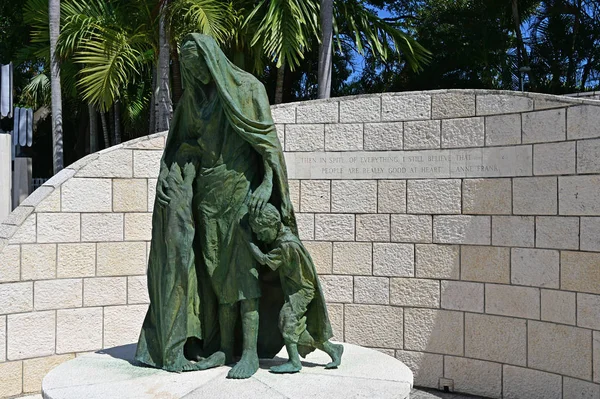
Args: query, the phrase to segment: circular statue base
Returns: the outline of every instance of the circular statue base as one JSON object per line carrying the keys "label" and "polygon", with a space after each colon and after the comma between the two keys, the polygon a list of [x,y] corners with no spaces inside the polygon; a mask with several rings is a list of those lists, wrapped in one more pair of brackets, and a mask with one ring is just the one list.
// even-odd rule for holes
{"label": "circular statue base", "polygon": [[324,366],[331,359],[324,353],[316,350],[303,360],[303,370],[294,374],[272,374],[268,367],[285,362],[288,358],[284,350],[275,359],[261,360],[259,371],[251,379],[241,380],[226,379],[230,367],[220,367],[209,370],[182,373],[178,374],[140,366],[132,360],[136,345],[128,345],[81,356],[65,363],[52,370],[43,380],[42,391],[44,399],[80,399],[131,398],[142,399],[156,398],[167,399],[225,398],[248,399],[263,398],[276,399],[325,398],[329,399],[346,398],[408,398],[413,381],[413,375],[409,368],[398,360],[377,351],[345,343],[341,367],[327,371]]}

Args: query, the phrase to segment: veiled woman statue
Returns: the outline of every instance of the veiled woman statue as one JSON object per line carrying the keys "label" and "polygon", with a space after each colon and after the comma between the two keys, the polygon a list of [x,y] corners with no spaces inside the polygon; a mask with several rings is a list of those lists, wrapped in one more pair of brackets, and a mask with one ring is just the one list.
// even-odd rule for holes
{"label": "veiled woman statue", "polygon": [[[176,111],[168,135],[157,184],[148,272],[150,306],[144,322],[137,348],[136,359],[147,365],[172,371],[198,370],[233,362],[234,356],[241,355],[241,359],[229,372],[229,378],[248,378],[258,370],[258,357],[273,357],[284,345],[278,326],[278,314],[285,301],[278,274],[257,263],[249,250],[248,239],[241,226],[249,212],[259,213],[267,203],[273,204],[281,216],[282,224],[297,236],[296,222],[289,196],[283,153],[275,130],[265,89],[257,79],[233,65],[211,37],[191,33],[184,40],[180,49],[184,92]],[[325,340],[331,338],[331,330],[320,288],[313,315],[306,322],[316,326]]]}

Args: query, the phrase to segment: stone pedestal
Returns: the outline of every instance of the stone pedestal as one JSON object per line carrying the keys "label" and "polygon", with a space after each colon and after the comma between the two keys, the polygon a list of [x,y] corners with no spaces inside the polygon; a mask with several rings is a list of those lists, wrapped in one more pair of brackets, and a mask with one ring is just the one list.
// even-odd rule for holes
{"label": "stone pedestal", "polygon": [[344,343],[345,350],[342,364],[338,369],[327,370],[323,367],[329,360],[326,354],[319,351],[314,352],[303,361],[304,367],[300,373],[284,375],[269,373],[269,366],[287,361],[284,350],[274,360],[261,360],[261,368],[252,378],[245,380],[235,380],[225,379],[230,367],[221,367],[210,370],[177,374],[133,364],[134,344],[82,356],[61,365],[50,372],[43,380],[42,390],[44,399],[90,399],[119,398],[123,399],[176,398],[198,399],[203,398],[217,399],[221,398],[252,399],[264,398],[277,399],[325,398],[329,399],[356,398],[400,399],[408,398],[413,382],[412,372],[401,361],[376,351]]}

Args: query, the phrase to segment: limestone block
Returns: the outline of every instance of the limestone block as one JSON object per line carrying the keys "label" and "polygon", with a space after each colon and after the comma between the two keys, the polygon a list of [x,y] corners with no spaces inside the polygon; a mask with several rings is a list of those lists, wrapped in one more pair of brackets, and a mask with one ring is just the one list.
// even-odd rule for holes
{"label": "limestone block", "polygon": [[513,178],[513,214],[536,215],[555,215],[557,212],[557,177],[531,177],[527,178]]}
{"label": "limestone block", "polygon": [[416,120],[431,119],[431,96],[424,94],[411,94],[391,95],[385,94],[381,96],[382,104],[382,110],[381,121],[395,121]]}
{"label": "limestone block", "polygon": [[333,335],[332,340],[337,341],[344,341],[344,304],[328,303],[327,307],[329,319],[331,324],[334,336]]}
{"label": "limestone block", "polygon": [[557,101],[553,98],[541,98],[537,97],[539,98],[534,98],[534,109],[538,110],[539,109],[545,109],[563,107],[572,105],[574,103],[567,102]]}
{"label": "limestone block", "polygon": [[299,238],[302,240],[311,240],[315,239],[315,215],[312,213],[298,213],[295,215],[299,233]]}
{"label": "limestone block", "polygon": [[333,254],[332,250],[333,244],[330,242],[326,242],[308,241],[303,243],[305,247],[310,254],[316,269],[317,273],[322,274],[329,274],[333,273]]}
{"label": "limestone block", "polygon": [[22,362],[12,362],[0,363],[0,397],[11,397],[22,393],[22,384],[23,380],[22,369]]}
{"label": "limestone block", "polygon": [[148,198],[147,196],[148,205],[147,212],[152,212],[154,208],[154,204],[156,193],[157,179],[148,179]]}
{"label": "limestone block", "polygon": [[485,145],[487,146],[508,145],[521,144],[521,114],[509,114],[505,115],[497,115],[485,117]]}
{"label": "limestone block", "polygon": [[577,293],[577,326],[598,330],[600,330],[600,296],[591,294]]}
{"label": "limestone block", "polygon": [[87,307],[98,306],[123,305],[127,303],[127,277],[101,277],[99,278],[88,278],[84,280],[83,295],[83,304]]}
{"label": "limestone block", "polygon": [[76,244],[58,244],[57,255],[57,278],[66,278],[87,277],[95,275],[96,259],[96,245],[92,243],[80,243]]}
{"label": "limestone block", "polygon": [[367,346],[371,346],[383,348],[402,348],[403,344],[403,312],[402,308],[378,305],[345,305],[345,338],[346,342]]}
{"label": "limestone block", "polygon": [[100,241],[123,241],[123,214],[117,213],[90,213],[81,215],[81,241],[93,242]]}
{"label": "limestone block", "polygon": [[468,214],[510,214],[512,209],[512,185],[510,179],[463,179],[462,200],[463,213]]}
{"label": "limestone block", "polygon": [[6,328],[7,316],[2,315],[4,316],[0,316],[0,362],[4,362],[6,359]]}
{"label": "limestone block", "polygon": [[404,122],[404,149],[408,150],[423,149],[436,149],[441,147],[441,120],[433,120],[431,121],[424,121]]}
{"label": "limestone block", "polygon": [[416,257],[415,268],[417,277],[444,279],[458,279],[460,275],[460,247],[452,245],[418,244],[416,246]]}
{"label": "limestone block", "polygon": [[366,123],[364,127],[364,150],[378,150],[382,151],[395,150],[402,150],[403,146],[403,122],[390,122],[386,123]]}
{"label": "limestone block", "polygon": [[534,145],[533,153],[534,157],[534,163],[533,170],[535,175],[549,175],[570,174],[574,174],[576,169],[576,161],[575,142],[566,142],[560,143],[538,144]]}
{"label": "limestone block", "polygon": [[440,282],[436,280],[409,278],[392,278],[390,284],[390,304],[395,305],[413,307],[440,308]]}
{"label": "limestone block", "polygon": [[335,213],[342,213],[346,212],[357,213],[377,213],[377,182],[373,180],[337,180],[331,182],[331,211]]}
{"label": "limestone block", "polygon": [[568,139],[572,139],[593,138],[600,137],[600,114],[598,113],[598,109],[596,105],[582,105],[574,107],[569,107],[567,114],[567,133]]}
{"label": "limestone block", "polygon": [[550,323],[532,321],[528,322],[528,367],[587,380],[592,380],[592,331],[584,329]]}
{"label": "limestone block", "polygon": [[584,215],[595,216],[600,215],[600,176],[596,175],[590,176],[569,176],[559,177],[559,213],[562,215]]}
{"label": "limestone block", "polygon": [[278,139],[280,143],[282,150],[285,148],[285,125],[283,124],[275,124],[276,131]]}
{"label": "limestone block", "polygon": [[125,143],[124,148],[129,149],[159,150],[163,150],[165,146],[165,141],[166,135],[157,135],[159,134],[155,134],[139,139],[135,140],[130,144]]}
{"label": "limestone block", "polygon": [[115,346],[123,345],[137,342],[143,321],[147,311],[148,305],[135,305],[108,307],[104,309],[104,348],[109,348]]}
{"label": "limestone block", "polygon": [[23,392],[39,392],[42,387],[42,381],[46,374],[47,374],[54,368],[62,363],[75,358],[74,354],[68,354],[64,355],[58,355],[35,359],[23,360]]}
{"label": "limestone block", "polygon": [[464,332],[463,328],[464,324],[462,312],[457,312],[442,310],[407,308],[405,311],[405,322],[404,335],[405,343],[404,348],[408,350],[422,351],[461,356],[463,355]]}
{"label": "limestone block", "polygon": [[527,357],[527,335],[526,320],[519,319],[478,314],[465,313],[465,356],[503,363],[525,366]]}
{"label": "limestone block", "polygon": [[389,278],[385,277],[360,277],[358,276],[354,278],[354,303],[369,304],[376,304],[387,305],[390,301],[390,289]]}
{"label": "limestone block", "polygon": [[503,394],[505,399],[562,399],[562,379],[560,375],[552,374],[525,368],[510,366],[504,366],[503,373]]}
{"label": "limestone block", "polygon": [[328,180],[304,180],[300,182],[300,210],[303,212],[330,212],[331,198],[330,194],[331,186],[331,182]]}
{"label": "limestone block", "polygon": [[17,228],[15,232],[9,240],[9,244],[33,243],[37,241],[37,214],[32,214]]}
{"label": "limestone block", "polygon": [[432,118],[437,118],[441,119],[474,116],[475,114],[475,93],[447,92],[445,93],[435,93],[432,97]]}
{"label": "limestone block", "polygon": [[288,180],[288,185],[290,196],[290,200],[294,209],[297,211],[300,211],[300,181],[298,180]]}
{"label": "limestone block", "polygon": [[438,387],[439,378],[443,377],[443,356],[439,355],[420,352],[397,350],[395,357],[401,361],[410,368],[413,373],[414,381],[414,386],[434,388],[437,389]]}
{"label": "limestone block", "polygon": [[546,248],[569,249],[579,249],[579,218],[575,217],[536,217],[536,247]]}
{"label": "limestone block", "polygon": [[547,290],[543,289],[541,292],[541,319],[544,321],[549,321],[559,323],[576,325],[576,293],[556,290]]}
{"label": "limestone block", "polygon": [[356,241],[362,241],[383,242],[390,241],[390,215],[386,214],[366,214],[362,215],[356,215]]}
{"label": "limestone block", "polygon": [[580,292],[587,292],[596,294],[600,294],[600,269],[597,265],[600,265],[600,253],[594,253],[576,252],[564,251],[561,254],[561,289]]}
{"label": "limestone block", "polygon": [[426,214],[461,214],[461,179],[433,179],[431,180],[409,180],[407,183],[407,209],[408,213]]}
{"label": "limestone block", "polygon": [[572,398],[591,399],[595,399],[600,397],[600,385],[567,377],[563,377],[563,398]]}
{"label": "limestone block", "polygon": [[577,142],[577,174],[592,173],[600,173],[600,140],[585,140]]}
{"label": "limestone block", "polygon": [[17,360],[36,357],[48,356],[55,353],[55,334],[56,324],[55,311],[45,311],[43,312],[37,312],[9,315],[7,325],[7,358],[10,360]]}
{"label": "limestone block", "polygon": [[63,242],[79,242],[81,235],[81,219],[79,213],[39,213],[37,216],[37,241],[40,243]]}
{"label": "limestone block", "polygon": [[25,282],[21,283],[10,283],[0,284],[0,313],[5,314],[24,312],[28,312],[33,310],[33,283],[29,282]]}
{"label": "limestone block", "polygon": [[18,281],[20,280],[21,266],[21,247],[18,245],[9,245],[3,248],[0,252],[0,283],[5,282]]}
{"label": "limestone block", "polygon": [[378,180],[378,212],[383,213],[406,213],[406,181],[402,180]]}
{"label": "limestone block", "polygon": [[81,279],[59,279],[55,280],[36,281],[34,284],[34,307],[36,311],[43,310],[71,308],[82,306],[83,287],[83,283]]}
{"label": "limestone block", "polygon": [[339,103],[336,101],[329,101],[311,102],[311,103],[298,106],[296,112],[296,121],[298,124],[307,123],[333,123],[338,122],[339,112]]}
{"label": "limestone block", "polygon": [[21,280],[34,280],[55,278],[56,274],[56,262],[57,248],[56,244],[29,244],[21,246]]}
{"label": "limestone block", "polygon": [[526,216],[492,216],[492,245],[497,246],[509,246],[532,247],[534,246],[535,236],[535,218]]}
{"label": "limestone block", "polygon": [[444,309],[483,313],[484,309],[484,284],[480,283],[453,281],[441,281],[441,307]]}
{"label": "limestone block", "polygon": [[510,113],[529,111],[533,109],[533,99],[523,96],[519,96],[515,94],[478,94],[476,101],[476,109],[477,115],[486,115]]}
{"label": "limestone block", "polygon": [[433,221],[433,243],[461,244],[489,245],[491,241],[491,220],[489,216],[471,216],[461,215],[451,216],[441,215],[439,216],[435,215]]}
{"label": "limestone block", "polygon": [[127,279],[127,304],[145,304],[149,303],[148,287],[147,280],[147,276],[129,276]]}
{"label": "limestone block", "polygon": [[511,283],[513,284],[549,288],[559,288],[559,252],[552,250],[513,248],[511,254]]}
{"label": "limestone block", "polygon": [[522,137],[523,143],[542,143],[554,141],[562,141],[566,139],[566,109],[562,108],[560,109],[554,109],[524,113],[522,117]]}
{"label": "limestone block", "polygon": [[353,241],[355,233],[355,216],[352,214],[317,214],[315,217],[315,240],[328,241]]}
{"label": "limestone block", "polygon": [[286,138],[285,147],[285,151],[324,151],[324,125],[320,124],[308,125],[301,124],[297,125],[286,125],[285,132]]}
{"label": "limestone block", "polygon": [[271,109],[272,116],[275,123],[279,124],[288,123],[292,123],[292,124],[296,122],[296,106],[291,106],[287,105],[284,105],[273,107]]}
{"label": "limestone block", "polygon": [[135,275],[145,274],[146,270],[146,242],[116,242],[114,243],[98,243],[97,248],[97,276],[112,276]]}
{"label": "limestone block", "polygon": [[584,251],[593,251],[600,252],[600,217],[580,217],[580,249]]}
{"label": "limestone block", "polygon": [[125,149],[118,149],[113,151],[103,154],[77,171],[75,175],[77,177],[120,177],[124,178],[133,176],[133,151]]}
{"label": "limestone block", "polygon": [[363,124],[327,124],[325,127],[325,151],[342,151],[363,150]]}
{"label": "limestone block", "polygon": [[454,390],[457,392],[469,392],[470,394],[481,395],[487,398],[502,398],[502,365],[484,361],[450,356],[446,356],[444,364],[444,377],[454,381]]}
{"label": "limestone block", "polygon": [[150,241],[152,237],[152,213],[126,213],[124,219],[124,235],[125,241]]}
{"label": "limestone block", "polygon": [[146,212],[148,208],[147,202],[148,194],[148,181],[145,179],[115,179],[113,182],[113,212]]}
{"label": "limestone block", "polygon": [[594,372],[593,377],[593,381],[600,384],[600,331],[593,331],[593,368]]}
{"label": "limestone block", "polygon": [[410,277],[414,276],[414,246],[410,244],[380,243],[373,243],[373,275],[379,276],[398,277]]}
{"label": "limestone block", "polygon": [[493,284],[486,284],[485,299],[485,307],[486,313],[493,314],[526,318],[531,319],[540,319],[540,292],[538,288],[525,287]]}
{"label": "limestone block", "polygon": [[333,274],[339,274],[362,275],[372,275],[372,243],[358,243],[352,242],[348,243],[340,242],[333,243]]}
{"label": "limestone block", "polygon": [[475,147],[479,147],[484,145],[484,139],[485,135],[484,130],[484,118],[480,117],[476,117],[474,118],[460,118],[456,119],[442,120],[441,135],[441,142],[442,148]]}
{"label": "limestone block", "polygon": [[36,212],[61,212],[61,189],[57,188],[49,195],[45,199],[41,201],[35,209]]}
{"label": "limestone block", "polygon": [[157,178],[159,174],[160,170],[160,163],[163,151],[138,150],[133,152],[133,158],[134,162],[133,175],[134,178]]}
{"label": "limestone block", "polygon": [[420,243],[428,243],[432,242],[432,216],[428,215],[391,215],[391,240],[395,242]]}
{"label": "limestone block", "polygon": [[91,178],[72,178],[64,183],[61,187],[61,210],[64,212],[112,212],[112,186],[111,179]]}
{"label": "limestone block", "polygon": [[[103,325],[103,310],[100,306],[95,308],[89,308],[62,310],[57,310],[57,342],[56,353],[80,352],[96,350],[102,348]],[[105,308],[106,312],[110,312],[111,308]]]}
{"label": "limestone block", "polygon": [[342,303],[353,303],[353,280],[352,276],[326,275],[319,276],[325,298],[327,302]]}
{"label": "limestone block", "polygon": [[46,186],[42,185],[44,186],[39,187],[22,202],[21,202],[20,206],[26,206],[37,207],[38,204],[54,191],[54,188],[50,186]]}
{"label": "limestone block", "polygon": [[351,122],[366,122],[379,121],[381,112],[381,100],[380,96],[370,96],[366,97],[340,100],[340,122],[344,123]]}

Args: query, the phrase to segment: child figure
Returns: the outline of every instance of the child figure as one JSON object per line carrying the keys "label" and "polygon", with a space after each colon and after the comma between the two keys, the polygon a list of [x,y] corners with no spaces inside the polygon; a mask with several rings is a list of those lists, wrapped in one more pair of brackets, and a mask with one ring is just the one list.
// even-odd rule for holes
{"label": "child figure", "polygon": [[257,261],[273,270],[278,270],[285,298],[285,303],[280,311],[279,325],[289,357],[289,362],[270,368],[273,373],[294,373],[300,371],[302,367],[299,356],[304,357],[316,348],[326,352],[333,360],[324,367],[328,369],[335,368],[340,365],[344,346],[329,341],[332,335],[325,302],[315,268],[310,255],[296,235],[287,227],[283,225],[278,211],[273,205],[267,204],[260,213],[251,213],[249,218],[251,227],[257,238],[270,249],[266,254],[248,237],[247,241],[251,251]]}

